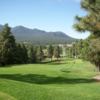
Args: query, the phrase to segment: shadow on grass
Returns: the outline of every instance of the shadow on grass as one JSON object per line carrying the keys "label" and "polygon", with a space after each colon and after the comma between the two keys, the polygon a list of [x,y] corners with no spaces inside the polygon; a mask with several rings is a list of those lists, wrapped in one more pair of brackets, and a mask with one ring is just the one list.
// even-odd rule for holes
{"label": "shadow on grass", "polygon": [[63,59],[58,59],[60,60],[56,60],[44,61],[33,63],[20,64],[16,64],[6,65],[0,65],[0,68],[7,68],[15,66],[21,65],[34,64],[43,64],[54,65],[67,64],[63,62]]}
{"label": "shadow on grass", "polygon": [[59,62],[55,62],[53,63],[48,63],[48,65],[62,65],[67,63]]}
{"label": "shadow on grass", "polygon": [[45,62],[41,62],[41,64],[45,64],[52,65],[56,65],[67,64],[61,59],[57,60],[54,60]]}
{"label": "shadow on grass", "polygon": [[52,77],[44,75],[30,74],[20,75],[22,74],[0,74],[0,78],[5,79],[18,81],[30,83],[41,84],[76,84],[85,83],[89,83],[96,82],[92,79],[78,78],[74,79],[76,78],[71,78],[57,77]]}

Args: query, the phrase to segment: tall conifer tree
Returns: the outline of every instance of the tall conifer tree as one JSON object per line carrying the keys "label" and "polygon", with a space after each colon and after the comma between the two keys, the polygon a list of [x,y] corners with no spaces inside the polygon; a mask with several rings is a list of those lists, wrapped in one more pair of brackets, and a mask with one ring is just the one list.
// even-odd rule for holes
{"label": "tall conifer tree", "polygon": [[1,64],[3,65],[10,64],[14,64],[15,62],[15,53],[16,49],[15,51],[16,47],[15,39],[12,33],[11,32],[11,28],[7,25],[9,24],[5,24],[3,29],[1,33],[0,34],[0,41],[1,47],[0,45],[1,51],[0,49],[1,55]]}

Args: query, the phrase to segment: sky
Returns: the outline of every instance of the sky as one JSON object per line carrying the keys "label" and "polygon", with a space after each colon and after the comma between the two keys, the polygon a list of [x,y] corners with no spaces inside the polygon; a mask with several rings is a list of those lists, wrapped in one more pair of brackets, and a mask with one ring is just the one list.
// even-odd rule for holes
{"label": "sky", "polygon": [[5,25],[3,24],[7,23],[12,27],[14,27],[20,25],[30,28],[36,28],[47,31],[61,31],[72,37],[82,39],[86,38],[89,34],[90,33],[80,33],[76,31],[75,30],[72,25],[75,23],[75,16],[78,15],[83,16],[87,13],[86,12],[82,10],[80,6],[80,1],[82,0],[0,0],[0,24]]}

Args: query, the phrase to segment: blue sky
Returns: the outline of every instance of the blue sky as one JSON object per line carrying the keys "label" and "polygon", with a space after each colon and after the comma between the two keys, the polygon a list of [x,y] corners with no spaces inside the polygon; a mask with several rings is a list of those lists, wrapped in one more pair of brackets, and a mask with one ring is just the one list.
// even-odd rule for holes
{"label": "blue sky", "polygon": [[85,15],[85,12],[80,9],[80,0],[0,0],[0,24],[4,24],[7,23],[12,27],[19,25],[22,25],[29,28],[38,28],[47,31],[60,31],[64,32],[69,35],[76,38],[84,38],[88,36],[90,34],[86,33],[79,33],[74,30],[72,26],[75,21],[74,17],[77,15]]}

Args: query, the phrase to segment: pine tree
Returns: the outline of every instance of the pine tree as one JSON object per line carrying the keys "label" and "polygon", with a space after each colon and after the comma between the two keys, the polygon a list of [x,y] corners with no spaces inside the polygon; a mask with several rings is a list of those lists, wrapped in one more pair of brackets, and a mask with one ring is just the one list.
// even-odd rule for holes
{"label": "pine tree", "polygon": [[86,10],[87,11],[87,15],[83,17],[76,16],[77,22],[74,26],[76,29],[76,30],[84,32],[85,31],[89,31],[94,35],[98,37],[99,36],[100,38],[100,0],[82,0],[81,4],[82,8]]}
{"label": "pine tree", "polygon": [[16,64],[24,64],[23,55],[23,50],[21,44],[16,44],[16,55],[15,53],[16,60]]}
{"label": "pine tree", "polygon": [[21,53],[24,65],[26,63],[28,63],[28,55],[27,51],[28,53],[26,46],[23,44],[21,44],[22,54]]}
{"label": "pine tree", "polygon": [[31,63],[36,63],[37,59],[36,61],[36,52],[31,44],[28,48],[28,62]]}
{"label": "pine tree", "polygon": [[38,62],[41,62],[44,58],[44,53],[42,47],[43,46],[38,46],[37,50],[36,55]]}
{"label": "pine tree", "polygon": [[48,57],[52,59],[51,60],[52,62],[53,52],[54,54],[54,49],[52,45],[49,45],[48,50]]}
{"label": "pine tree", "polygon": [[9,28],[8,24],[5,24],[3,29],[1,33],[0,34],[0,44],[1,46],[0,47],[1,51],[0,49],[1,55],[0,59],[1,57],[1,64],[3,65],[10,64],[14,64],[15,62],[15,53],[16,45],[14,36],[12,35],[10,27]]}
{"label": "pine tree", "polygon": [[91,35],[89,39],[90,39],[89,48],[89,52],[87,54],[88,60],[97,66],[100,72],[100,47],[99,49],[100,43],[99,45],[100,41],[100,0],[82,0],[81,5],[81,7],[87,11],[87,15],[83,17],[76,16],[77,22],[74,26],[75,27],[77,31],[83,32],[88,31],[92,34]]}
{"label": "pine tree", "polygon": [[57,45],[54,49],[54,57],[58,59],[56,60],[59,60],[61,53],[61,48],[58,46]]}

